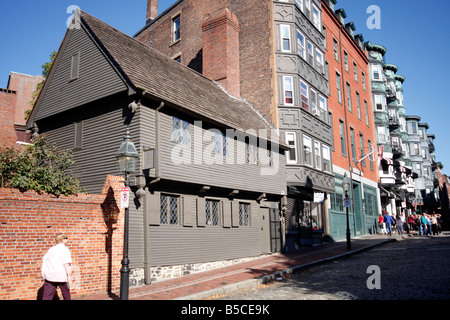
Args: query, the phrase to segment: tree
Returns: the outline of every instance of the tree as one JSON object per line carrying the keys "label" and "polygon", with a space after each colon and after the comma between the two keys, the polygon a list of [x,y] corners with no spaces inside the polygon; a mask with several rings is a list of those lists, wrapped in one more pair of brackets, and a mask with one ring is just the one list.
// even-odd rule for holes
{"label": "tree", "polygon": [[[45,80],[45,79],[43,81],[37,84],[35,89],[32,95],[32,100],[28,103],[30,104],[32,108],[25,111],[25,120],[27,120],[28,119],[39,95],[43,87]],[[48,76],[52,66],[57,54],[57,51],[53,51],[50,55],[50,61],[47,62],[41,66],[42,68],[42,76],[45,78]]]}
{"label": "tree", "polygon": [[74,164],[71,151],[58,151],[55,145],[49,145],[44,134],[34,139],[34,144],[28,146],[23,150],[11,147],[0,149],[0,182],[2,188],[14,188],[23,191],[34,190],[40,193],[44,193],[53,194],[57,196],[81,193],[85,192],[80,186],[80,181],[67,174],[68,169]]}

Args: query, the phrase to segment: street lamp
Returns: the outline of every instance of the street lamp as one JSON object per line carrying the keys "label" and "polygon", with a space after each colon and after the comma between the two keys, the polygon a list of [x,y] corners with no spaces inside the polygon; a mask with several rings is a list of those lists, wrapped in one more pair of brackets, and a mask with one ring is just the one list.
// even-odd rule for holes
{"label": "street lamp", "polygon": [[349,214],[350,200],[348,197],[348,193],[350,186],[351,182],[346,173],[344,174],[343,183],[343,188],[345,192],[345,196],[344,205],[346,208],[346,235],[347,245],[347,249],[351,249],[350,229],[349,226]]}
{"label": "street lamp", "polygon": [[[125,138],[116,154],[116,156],[119,172],[125,174],[125,187],[129,188],[128,174],[136,171],[137,164],[139,155],[131,139],[130,132],[127,128]],[[120,300],[128,300],[129,284],[129,275],[130,271],[129,267],[128,250],[129,209],[128,206],[126,206],[125,211],[124,233],[123,254],[123,258],[121,262],[122,266],[121,270],[120,291]]]}

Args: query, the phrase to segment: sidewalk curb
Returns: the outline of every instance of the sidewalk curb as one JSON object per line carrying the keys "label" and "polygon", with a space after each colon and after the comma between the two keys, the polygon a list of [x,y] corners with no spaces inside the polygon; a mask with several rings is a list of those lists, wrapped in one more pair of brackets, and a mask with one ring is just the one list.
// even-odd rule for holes
{"label": "sidewalk curb", "polygon": [[353,254],[357,254],[388,243],[398,241],[397,239],[393,238],[375,244],[363,247],[341,254],[327,258],[322,259],[312,262],[295,266],[278,272],[257,278],[243,281],[202,292],[174,299],[175,300],[201,300],[216,295],[227,295],[239,290],[255,288],[260,285],[269,283],[282,276],[292,274],[301,270],[349,256]]}

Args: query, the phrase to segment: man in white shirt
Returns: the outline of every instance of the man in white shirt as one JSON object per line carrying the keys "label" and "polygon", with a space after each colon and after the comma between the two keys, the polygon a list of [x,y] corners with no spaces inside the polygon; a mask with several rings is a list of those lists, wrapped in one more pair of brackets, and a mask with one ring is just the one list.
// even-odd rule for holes
{"label": "man in white shirt", "polygon": [[60,287],[64,300],[71,300],[69,285],[70,276],[70,269],[72,262],[70,251],[66,246],[68,239],[67,235],[63,234],[59,234],[54,238],[57,244],[48,250],[48,251],[44,257],[42,267],[42,274],[45,280],[42,300],[52,300],[56,291],[57,287]]}

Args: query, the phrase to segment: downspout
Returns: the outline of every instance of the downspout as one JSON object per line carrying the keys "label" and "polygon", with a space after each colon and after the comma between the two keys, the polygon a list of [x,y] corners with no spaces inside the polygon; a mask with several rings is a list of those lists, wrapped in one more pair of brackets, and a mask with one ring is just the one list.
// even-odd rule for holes
{"label": "downspout", "polygon": [[[160,174],[160,114],[160,110],[164,107],[164,103],[162,101],[159,106],[155,112],[155,161],[155,179],[150,182],[148,186],[153,185],[161,181]],[[147,215],[144,211],[144,281],[146,285],[151,285],[150,262],[149,239],[149,231],[148,226]],[[145,95],[145,92],[142,94]]]}
{"label": "downspout", "polygon": [[165,105],[162,101],[159,106],[156,110],[155,119],[155,151],[156,149],[155,156],[155,179],[150,182],[149,185],[152,185],[157,183],[161,181],[161,176],[160,178],[161,171],[160,167],[161,161],[160,152],[161,148],[160,135],[160,110],[164,108]]}

